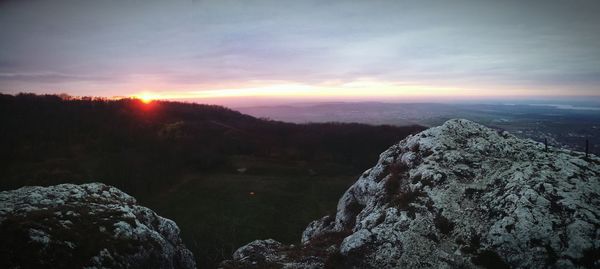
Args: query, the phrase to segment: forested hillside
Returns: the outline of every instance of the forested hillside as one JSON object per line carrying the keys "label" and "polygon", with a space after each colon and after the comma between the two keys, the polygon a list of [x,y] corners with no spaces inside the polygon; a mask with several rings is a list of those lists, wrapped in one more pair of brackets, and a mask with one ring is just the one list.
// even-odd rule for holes
{"label": "forested hillside", "polygon": [[[292,243],[298,240],[297,235],[309,221],[334,209],[336,200],[363,170],[375,163],[380,152],[409,134],[422,130],[420,126],[402,127],[332,123],[310,124],[294,124],[254,118],[226,108],[217,106],[161,101],[145,103],[135,99],[109,100],[90,98],[73,99],[50,95],[21,94],[16,96],[0,94],[0,191],[28,185],[49,185],[63,183],[101,182],[115,186],[138,198],[139,203],[153,207],[162,215],[173,219],[181,226],[184,239],[195,255],[200,267],[211,267],[240,245],[252,239],[275,235],[276,239]],[[296,214],[285,214],[292,209]]]}

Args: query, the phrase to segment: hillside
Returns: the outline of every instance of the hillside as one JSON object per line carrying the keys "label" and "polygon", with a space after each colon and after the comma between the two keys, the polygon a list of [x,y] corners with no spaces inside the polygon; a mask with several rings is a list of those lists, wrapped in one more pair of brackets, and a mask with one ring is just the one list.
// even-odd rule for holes
{"label": "hillside", "polygon": [[8,190],[30,185],[46,186],[65,183],[79,184],[99,181],[116,187],[136,197],[140,203],[177,222],[181,228],[184,241],[193,252],[200,267],[213,267],[220,261],[228,257],[238,246],[255,238],[271,236],[288,243],[293,243],[308,221],[334,210],[336,200],[360,172],[375,162],[379,153],[390,145],[410,134],[424,129],[418,126],[402,127],[331,123],[315,124],[294,124],[258,119],[223,107],[160,101],[145,104],[137,100],[106,100],[88,99],[66,100],[50,95],[41,96],[22,94],[17,96],[0,95],[0,190]]}
{"label": "hillside", "polygon": [[520,139],[506,132],[500,132],[466,120],[450,120],[442,125],[408,137],[381,153],[378,164],[364,172],[339,200],[337,213],[311,222],[302,235],[302,246],[289,246],[271,239],[254,241],[236,251],[232,260],[221,263],[223,268],[394,268],[597,268],[600,264],[600,171],[600,159],[595,156],[551,147],[546,151],[544,145],[533,141]]}

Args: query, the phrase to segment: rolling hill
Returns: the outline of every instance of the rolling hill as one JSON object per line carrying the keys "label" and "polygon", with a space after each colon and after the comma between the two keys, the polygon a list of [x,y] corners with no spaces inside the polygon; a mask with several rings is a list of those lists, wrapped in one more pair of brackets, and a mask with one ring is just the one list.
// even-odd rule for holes
{"label": "rolling hill", "polygon": [[219,106],[161,101],[155,101],[147,104],[135,99],[107,100],[92,98],[68,99],[53,95],[20,94],[16,95],[0,95],[0,179],[0,191],[31,185],[47,186],[64,183],[82,184],[92,182],[100,182],[117,187],[136,197],[141,204],[155,209],[159,214],[175,220],[181,228],[184,241],[193,252],[200,267],[212,267],[224,258],[228,258],[237,247],[253,239],[270,236],[287,243],[294,243],[307,222],[334,210],[337,199],[360,173],[375,162],[381,151],[410,134],[423,130],[420,126],[402,127],[339,123],[295,124],[259,119]]}

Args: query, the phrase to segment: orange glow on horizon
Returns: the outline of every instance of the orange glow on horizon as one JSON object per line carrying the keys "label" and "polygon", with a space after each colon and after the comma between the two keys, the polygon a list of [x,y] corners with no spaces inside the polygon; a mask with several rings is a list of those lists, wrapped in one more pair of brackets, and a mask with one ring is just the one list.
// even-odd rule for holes
{"label": "orange glow on horizon", "polygon": [[152,101],[160,99],[160,95],[153,93],[148,92],[144,92],[139,94],[133,95],[134,98],[139,99],[142,103],[147,104],[151,103]]}
{"label": "orange glow on horizon", "polygon": [[[500,98],[509,97],[546,96],[557,96],[564,95],[563,89],[525,89],[518,87],[483,87],[469,86],[465,87],[430,85],[419,83],[412,83],[385,81],[367,78],[346,82],[308,84],[283,81],[251,81],[244,85],[237,85],[230,87],[211,87],[206,85],[186,86],[187,89],[177,89],[148,92],[132,95],[146,104],[158,99],[176,100],[174,99],[220,99],[253,98],[295,99],[312,100],[322,99],[335,100],[374,100],[381,99],[385,100],[398,99],[420,99],[427,100],[431,98],[446,99]],[[156,85],[157,88],[171,88],[166,85]]]}

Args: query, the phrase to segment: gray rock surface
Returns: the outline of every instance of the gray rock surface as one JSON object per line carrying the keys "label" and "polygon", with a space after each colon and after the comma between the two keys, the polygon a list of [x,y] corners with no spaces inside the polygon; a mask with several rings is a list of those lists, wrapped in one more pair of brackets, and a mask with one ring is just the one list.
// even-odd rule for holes
{"label": "gray rock surface", "polygon": [[16,190],[0,192],[0,259],[0,268],[195,268],[195,263],[192,253],[183,245],[177,225],[172,221],[161,217],[148,208],[137,205],[134,198],[113,187],[97,183],[80,185],[64,184],[48,187],[24,187]]}
{"label": "gray rock surface", "polygon": [[[339,201],[335,217],[325,217],[310,223],[301,238],[302,246],[287,247],[270,240],[269,245],[278,245],[267,253],[260,249],[241,248],[244,255],[234,255],[233,260],[222,263],[224,268],[246,268],[258,259],[276,268],[523,268],[600,268],[600,158],[593,156],[586,158],[583,153],[551,148],[545,153],[543,144],[517,138],[505,132],[500,132],[466,120],[450,120],[441,126],[432,128],[408,137],[381,154],[377,164],[365,172],[345,193]],[[255,241],[250,245],[262,245],[261,241]]]}

